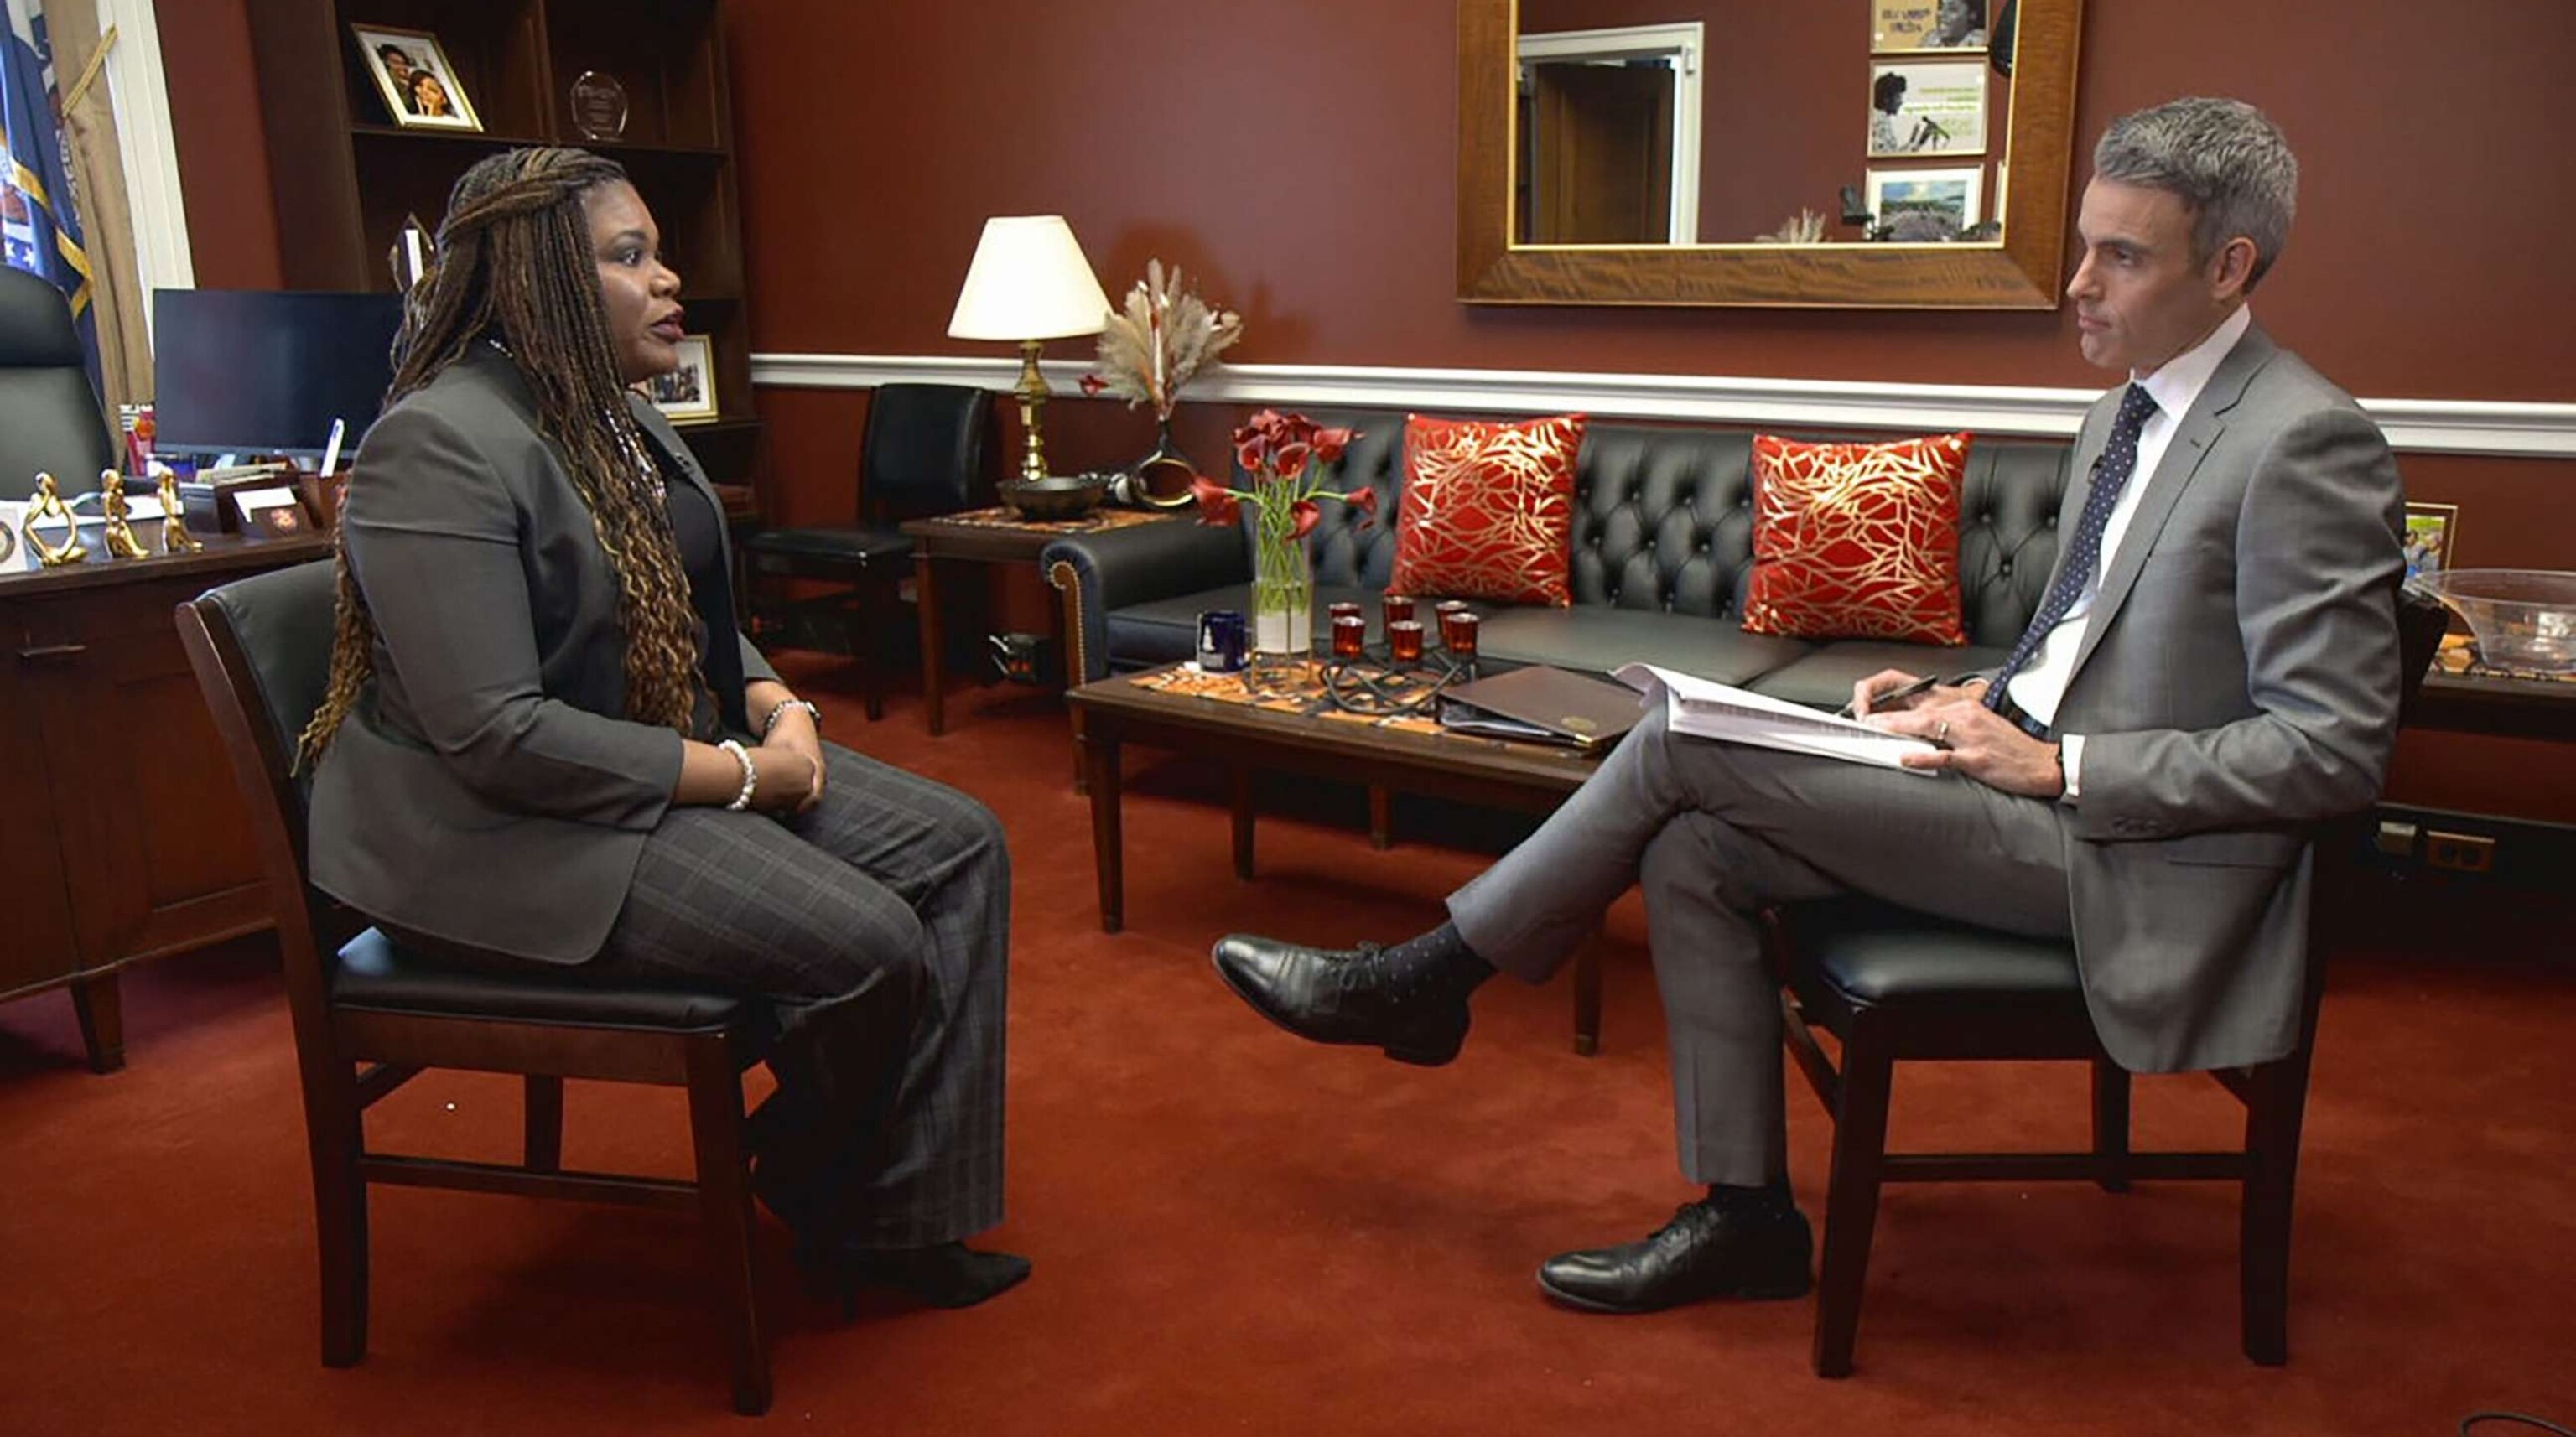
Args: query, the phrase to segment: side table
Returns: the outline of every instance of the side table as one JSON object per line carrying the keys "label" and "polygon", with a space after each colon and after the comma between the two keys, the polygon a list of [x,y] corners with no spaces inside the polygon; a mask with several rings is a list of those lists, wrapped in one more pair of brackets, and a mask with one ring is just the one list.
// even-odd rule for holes
{"label": "side table", "polygon": [[[1187,516],[1181,512],[1100,509],[1075,520],[1029,521],[1008,507],[994,507],[904,521],[898,530],[913,540],[918,617],[923,669],[924,714],[928,732],[935,736],[945,733],[943,628],[938,593],[938,574],[943,561],[1033,565],[1047,543],[1060,536],[1177,520]],[[1050,632],[1062,650],[1061,618],[1050,620]]]}

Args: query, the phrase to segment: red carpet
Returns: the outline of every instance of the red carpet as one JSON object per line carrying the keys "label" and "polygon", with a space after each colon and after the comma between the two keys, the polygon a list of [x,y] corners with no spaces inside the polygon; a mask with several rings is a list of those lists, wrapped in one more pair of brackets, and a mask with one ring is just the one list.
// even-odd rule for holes
{"label": "red carpet", "polygon": [[[1356,794],[1277,794],[1299,811],[1263,821],[1260,881],[1231,878],[1218,774],[1145,752],[1130,755],[1128,933],[1097,931],[1086,802],[1072,794],[1061,710],[1020,690],[968,692],[938,741],[902,699],[874,726],[841,703],[835,736],[978,793],[1005,817],[1017,860],[1009,1221],[991,1240],[1035,1257],[1034,1280],[986,1308],[953,1314],[870,1308],[854,1323],[797,1290],[777,1225],[763,1228],[778,1395],[770,1430],[861,1433],[2073,1433],[2448,1434],[2466,1411],[2505,1406],[2576,1421],[2576,1213],[2565,1197],[2576,1159],[2576,978],[2563,959],[2564,908],[2525,925],[2562,946],[2430,951],[2392,943],[2339,964],[2328,1000],[2300,1190],[2289,1368],[2258,1371],[2236,1353],[2234,1198],[2212,1185],[1904,1186],[1886,1196],[1853,1379],[1823,1384],[1808,1373],[1809,1304],[1712,1305],[1639,1320],[1570,1315],[1540,1301],[1530,1271],[1554,1249],[1636,1237],[1681,1202],[1658,1018],[1634,898],[1614,913],[1602,1055],[1571,1055],[1567,991],[1489,985],[1465,1057],[1437,1072],[1297,1043],[1243,1010],[1207,969],[1209,941],[1235,927],[1328,941],[1413,932],[1481,861],[1471,845],[1415,840],[1372,852]],[[691,1226],[656,1214],[462,1194],[376,1191],[371,1358],[349,1372],[318,1365],[310,1201],[288,1023],[270,961],[256,944],[128,972],[129,1069],[91,1077],[60,993],[0,1008],[0,1433],[736,1432]],[[1895,1138],[1908,1146],[2080,1143],[2086,1108],[2080,1069],[1945,1066],[1900,1073]],[[519,1120],[511,1081],[433,1074],[372,1116],[377,1134],[461,1154],[508,1157]],[[677,1093],[574,1085],[567,1162],[683,1172],[686,1121]],[[2141,1083],[2142,1136],[2224,1141],[2234,1106],[2204,1079]],[[1794,1181],[1812,1215],[1822,1188],[1826,1126],[1801,1088],[1792,1102]],[[1449,832],[1451,816],[1400,808],[1408,833]]]}

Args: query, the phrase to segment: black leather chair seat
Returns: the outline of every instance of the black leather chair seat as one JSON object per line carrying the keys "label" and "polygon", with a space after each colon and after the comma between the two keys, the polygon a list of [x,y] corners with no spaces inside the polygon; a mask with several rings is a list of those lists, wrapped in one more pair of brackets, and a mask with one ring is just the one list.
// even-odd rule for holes
{"label": "black leather chair seat", "polygon": [[[1969,1004],[2000,999],[2069,1000],[2081,1007],[2082,995],[2074,950],[2067,940],[2026,937],[1931,917],[1869,898],[1845,897],[1795,905],[1782,911],[1781,921],[1796,951],[1807,957],[1814,980],[1829,986],[1841,1001],[1857,1006],[1954,1000]],[[1804,969],[1793,977],[1804,981],[1810,973]]]}
{"label": "black leather chair seat", "polygon": [[717,1030],[751,1017],[750,1004],[737,996],[673,989],[598,985],[522,974],[490,975],[435,965],[371,927],[344,946],[329,991],[334,1008],[675,1031]]}
{"label": "black leather chair seat", "polygon": [[1842,639],[1826,644],[1775,670],[1764,673],[1746,687],[1768,696],[1828,710],[1837,709],[1849,700],[1855,681],[1886,669],[1947,678],[1978,670],[1998,669],[2009,655],[2009,647],[1946,647],[1878,640]]}
{"label": "black leather chair seat", "polygon": [[821,561],[837,565],[869,564],[890,560],[909,562],[913,548],[912,540],[893,528],[865,527],[797,527],[761,531],[743,542],[754,566],[764,572],[789,572],[798,561]]}

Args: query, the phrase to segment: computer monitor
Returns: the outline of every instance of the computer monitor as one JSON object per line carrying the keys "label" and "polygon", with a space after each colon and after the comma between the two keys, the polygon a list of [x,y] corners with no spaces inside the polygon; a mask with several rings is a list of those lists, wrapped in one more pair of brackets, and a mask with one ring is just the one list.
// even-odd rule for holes
{"label": "computer monitor", "polygon": [[156,448],[166,452],[316,454],[325,448],[334,419],[346,421],[346,453],[377,415],[391,377],[390,347],[401,318],[401,300],[393,294],[157,289],[154,310]]}

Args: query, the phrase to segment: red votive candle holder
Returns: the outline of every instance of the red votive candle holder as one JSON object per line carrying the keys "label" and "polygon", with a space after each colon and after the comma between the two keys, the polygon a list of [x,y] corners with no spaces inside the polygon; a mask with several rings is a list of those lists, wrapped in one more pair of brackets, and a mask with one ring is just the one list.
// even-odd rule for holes
{"label": "red votive candle holder", "polygon": [[1442,644],[1453,656],[1470,660],[1476,656],[1481,617],[1462,605],[1453,610],[1444,605],[1439,617]]}
{"label": "red votive candle holder", "polygon": [[1335,612],[1331,619],[1332,653],[1337,660],[1356,660],[1365,656],[1366,622],[1357,604],[1333,605],[1336,610],[1346,608],[1353,611],[1345,613]]}
{"label": "red votive candle holder", "polygon": [[1399,665],[1412,665],[1421,663],[1424,647],[1424,626],[1418,621],[1409,618],[1392,621],[1386,625],[1386,632],[1392,661]]}
{"label": "red votive candle holder", "polygon": [[1364,613],[1363,605],[1354,601],[1337,601],[1330,603],[1327,607],[1329,617],[1336,621],[1345,616],[1362,617]]}
{"label": "red votive candle holder", "polygon": [[1415,600],[1409,596],[1388,593],[1381,596],[1382,622],[1390,629],[1395,623],[1415,621],[1416,616]]}

